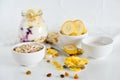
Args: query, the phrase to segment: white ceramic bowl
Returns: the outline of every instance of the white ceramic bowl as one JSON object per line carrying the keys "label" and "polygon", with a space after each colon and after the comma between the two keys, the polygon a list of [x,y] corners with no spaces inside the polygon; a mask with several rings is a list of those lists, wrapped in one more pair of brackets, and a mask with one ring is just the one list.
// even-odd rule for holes
{"label": "white ceramic bowl", "polygon": [[[29,67],[37,65],[44,57],[45,55],[45,51],[46,49],[44,45],[43,44],[39,44],[34,42],[27,42],[23,43],[20,43],[14,46],[13,46],[12,50],[13,54],[13,56],[16,62],[23,66],[25,66]],[[18,47],[24,44],[33,44],[43,46],[43,49],[39,51],[30,53],[19,53],[14,51],[15,46],[16,47]]]}
{"label": "white ceramic bowl", "polygon": [[71,44],[75,44],[79,46],[81,42],[81,40],[87,37],[88,33],[82,34],[84,35],[76,36],[72,36],[64,35],[59,32],[60,38],[60,43],[62,43],[62,45]]}
{"label": "white ceramic bowl", "polygon": [[113,40],[111,38],[104,36],[93,36],[83,39],[81,43],[82,47],[85,52],[86,53],[91,57],[98,59],[99,58],[104,58],[105,57],[112,52],[113,46]]}

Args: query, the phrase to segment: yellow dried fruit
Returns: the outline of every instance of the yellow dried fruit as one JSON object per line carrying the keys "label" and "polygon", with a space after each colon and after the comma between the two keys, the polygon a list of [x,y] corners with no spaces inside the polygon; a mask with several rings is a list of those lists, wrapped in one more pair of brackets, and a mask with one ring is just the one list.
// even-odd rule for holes
{"label": "yellow dried fruit", "polygon": [[56,67],[58,71],[64,70],[63,69],[63,67],[56,61],[52,61],[52,62]]}
{"label": "yellow dried fruit", "polygon": [[73,67],[69,69],[72,71],[75,72],[81,71],[81,68],[79,67]]}
{"label": "yellow dried fruit", "polygon": [[67,21],[62,25],[62,26],[61,30],[63,34],[68,35],[72,34],[75,30],[75,28],[73,22],[74,21],[69,21],[71,20]]}
{"label": "yellow dried fruit", "polygon": [[79,48],[77,48],[77,53],[78,55],[82,55],[84,53],[83,49]]}
{"label": "yellow dried fruit", "polygon": [[75,20],[71,21],[73,20],[69,20],[65,22],[63,23],[65,24],[63,24],[61,29],[60,32],[65,35],[72,36],[79,36],[86,33],[87,31],[87,30],[83,22],[84,21],[79,20]]}
{"label": "yellow dried fruit", "polygon": [[59,56],[59,55],[58,51],[54,49],[48,48],[47,51],[47,53],[51,54],[53,57],[57,56],[55,57]]}
{"label": "yellow dried fruit", "polygon": [[[42,11],[40,10],[37,12],[36,13],[33,9],[29,9],[26,13],[26,16],[29,22],[30,20],[31,22],[36,20],[38,22],[39,21],[40,17],[40,14],[42,14]],[[38,23],[38,24],[39,24],[40,23]]]}
{"label": "yellow dried fruit", "polygon": [[65,65],[69,67],[71,71],[80,71],[84,69],[86,67],[84,65],[89,62],[88,61],[86,58],[80,58],[76,56],[71,56],[64,59],[66,60],[64,61]]}
{"label": "yellow dried fruit", "polygon": [[63,45],[63,50],[67,53],[71,55],[72,54],[77,54],[77,49],[76,45],[72,44],[68,44],[64,46]]}
{"label": "yellow dried fruit", "polygon": [[46,41],[51,44],[54,44],[58,42],[59,40],[59,36],[57,32],[52,32],[48,34]]}

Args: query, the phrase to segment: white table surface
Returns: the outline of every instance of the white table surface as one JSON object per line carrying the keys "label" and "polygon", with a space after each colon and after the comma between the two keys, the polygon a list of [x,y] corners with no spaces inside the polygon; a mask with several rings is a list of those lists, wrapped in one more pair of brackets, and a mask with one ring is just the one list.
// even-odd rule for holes
{"label": "white table surface", "polygon": [[[74,80],[73,77],[73,76],[75,73],[68,70],[58,71],[56,69],[51,63],[47,63],[46,60],[42,60],[38,66],[30,68],[23,67],[17,64],[13,58],[11,51],[11,47],[13,46],[0,46],[0,80]],[[79,80],[119,80],[120,78],[119,73],[120,75],[120,53],[119,55],[120,49],[120,37],[118,37],[115,39],[113,52],[104,59],[98,60],[91,59],[90,58],[89,63],[86,68],[86,69],[76,74],[80,75],[79,76]],[[62,79],[58,76],[62,73],[63,73],[67,71],[70,75],[70,77],[67,77]],[[62,64],[63,64],[64,59],[65,55],[61,55],[63,56],[56,58],[56,60]],[[32,74],[30,75],[26,75],[25,73],[27,70],[31,70]],[[49,72],[53,74],[53,76],[49,78],[47,77],[46,76],[47,72],[48,74]]]}
{"label": "white table surface", "polygon": [[[17,33],[17,29],[20,23],[21,18],[20,13],[23,9],[24,10],[31,8],[36,8],[34,9],[42,8],[44,13],[43,17],[45,20],[49,31],[58,31],[61,25],[65,20],[72,19],[82,19],[85,23],[89,33],[97,33],[95,32],[106,34],[104,35],[108,35],[113,38],[114,38],[114,47],[113,52],[104,59],[102,60],[96,60],[90,59],[89,63],[86,69],[77,74],[79,74],[79,80],[120,80],[120,36],[118,35],[120,30],[120,22],[119,24],[120,18],[120,1],[118,0],[67,0],[35,0],[22,0],[24,1],[18,0],[0,0],[0,29],[1,27],[0,36],[0,80],[74,80],[72,77],[75,73],[67,71],[70,73],[70,77],[61,79],[60,76],[59,78],[60,73],[64,73],[66,71],[60,71],[62,72],[57,71],[52,64],[47,63],[43,60],[39,65],[33,68],[27,68],[19,66],[14,60],[12,56],[11,49],[12,45],[7,45],[5,44],[13,43],[16,39]],[[33,72],[30,76],[24,74],[29,69]],[[50,72],[54,75],[50,78],[46,78],[46,74]],[[62,64],[63,64],[63,57],[59,57],[57,60]]]}

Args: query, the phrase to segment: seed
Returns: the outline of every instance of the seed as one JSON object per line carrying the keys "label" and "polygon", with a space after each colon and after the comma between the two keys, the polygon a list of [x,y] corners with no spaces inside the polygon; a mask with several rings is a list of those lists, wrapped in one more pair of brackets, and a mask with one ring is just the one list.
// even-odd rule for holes
{"label": "seed", "polygon": [[50,60],[47,60],[48,63],[50,63]]}
{"label": "seed", "polygon": [[59,76],[62,78],[64,78],[64,75],[62,74]]}
{"label": "seed", "polygon": [[74,77],[74,79],[78,79],[79,78],[77,74],[75,74]]}
{"label": "seed", "polygon": [[49,73],[48,72],[47,77],[51,77],[52,75],[53,74]]}
{"label": "seed", "polygon": [[31,73],[31,71],[29,69],[27,72],[26,70],[26,75],[30,75]]}
{"label": "seed", "polygon": [[69,73],[65,72],[64,76],[65,74],[65,76],[69,76]]}

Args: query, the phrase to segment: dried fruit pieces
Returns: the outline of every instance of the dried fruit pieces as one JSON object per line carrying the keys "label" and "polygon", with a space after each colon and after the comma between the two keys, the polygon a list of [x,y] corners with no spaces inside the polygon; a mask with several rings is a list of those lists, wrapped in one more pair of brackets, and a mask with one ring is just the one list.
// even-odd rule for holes
{"label": "dried fruit pieces", "polygon": [[69,75],[69,73],[65,72],[64,74],[67,78]]}
{"label": "dried fruit pieces", "polygon": [[26,72],[26,75],[30,75],[31,73],[30,69],[29,71],[28,69]]}
{"label": "dried fruit pieces", "polygon": [[54,44],[58,42],[59,38],[59,36],[57,32],[52,32],[48,34],[46,41],[47,43]]}
{"label": "dried fruit pieces", "polygon": [[49,73],[45,76],[50,77],[53,75],[50,73]]}
{"label": "dried fruit pieces", "polygon": [[37,11],[39,12],[35,12],[33,9],[29,9],[26,13],[27,20],[32,22],[33,21],[38,20],[39,19],[41,14],[42,14],[42,11],[40,10]]}
{"label": "dried fruit pieces", "polygon": [[50,63],[50,60],[45,61],[48,63]]}
{"label": "dried fruit pieces", "polygon": [[79,77],[76,73],[74,76],[74,79],[78,79]]}
{"label": "dried fruit pieces", "polygon": [[71,54],[77,54],[77,49],[76,45],[73,44],[69,44],[64,46],[63,45],[63,49],[66,53]]}
{"label": "dried fruit pieces", "polygon": [[81,20],[75,20],[71,21],[73,20],[69,20],[67,21],[63,24],[60,32],[65,35],[72,36],[78,36],[86,33],[87,31],[87,30],[84,24]]}
{"label": "dried fruit pieces", "polygon": [[58,62],[54,60],[54,61],[51,62],[54,64],[58,71],[64,70],[63,69],[63,68]]}
{"label": "dried fruit pieces", "polygon": [[64,78],[64,74],[61,74],[60,77],[63,78]]}
{"label": "dried fruit pieces", "polygon": [[84,69],[85,69],[85,65],[88,63],[88,59],[84,58],[80,58],[76,56],[72,56],[65,58],[65,61],[64,62],[67,67],[72,71],[80,71]]}
{"label": "dried fruit pieces", "polygon": [[75,20],[74,23],[76,24],[77,30],[76,28],[78,35],[79,35],[83,34],[87,32],[86,28],[83,22],[84,21],[79,20]]}
{"label": "dried fruit pieces", "polygon": [[73,44],[68,44],[64,46],[63,45],[63,50],[68,54],[71,56],[75,55],[73,56],[77,55],[80,55],[84,53],[83,49],[79,48],[77,48],[77,46]]}
{"label": "dried fruit pieces", "polygon": [[50,48],[47,49],[47,54],[45,55],[49,54],[53,56],[54,57],[60,56],[59,55],[59,54],[57,50]]}
{"label": "dried fruit pieces", "polygon": [[74,25],[72,21],[67,21],[62,25],[62,29],[61,30],[63,34],[67,35],[72,34],[75,30],[75,29]]}

